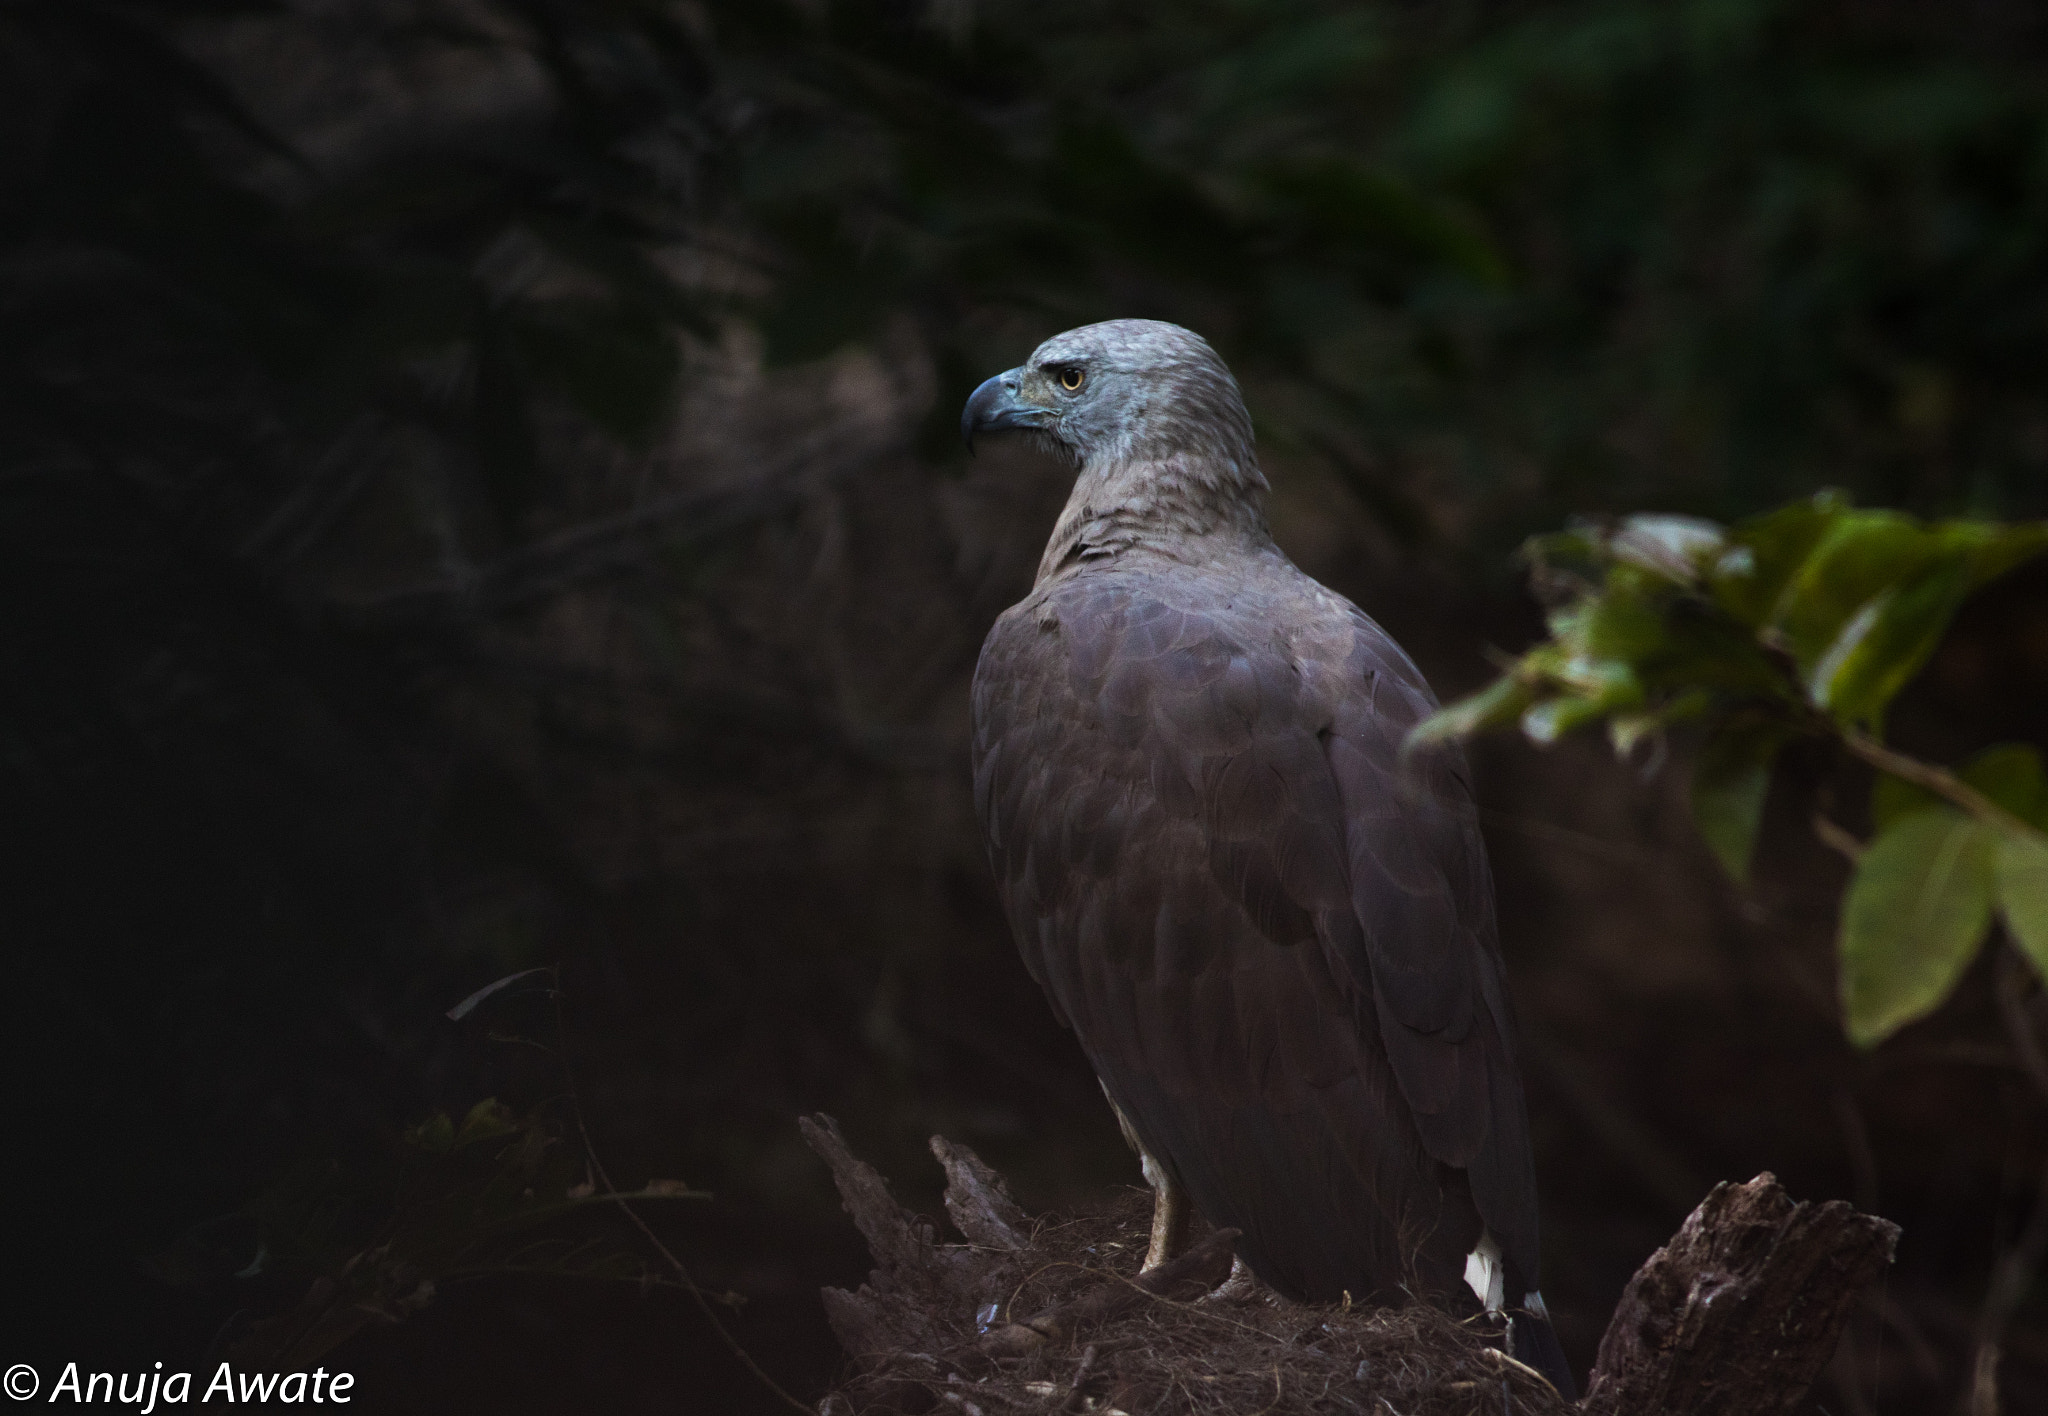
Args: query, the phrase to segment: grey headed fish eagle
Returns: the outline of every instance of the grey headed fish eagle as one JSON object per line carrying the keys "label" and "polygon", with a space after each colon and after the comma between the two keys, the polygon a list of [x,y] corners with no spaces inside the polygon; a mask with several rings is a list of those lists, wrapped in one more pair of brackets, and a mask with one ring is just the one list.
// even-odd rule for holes
{"label": "grey headed fish eagle", "polygon": [[1405,733],[1437,705],[1419,670],[1378,623],[1290,563],[1269,534],[1250,418],[1233,376],[1202,337],[1170,323],[1121,319],[1061,333],[972,393],[962,416],[964,437],[1024,430],[1078,469],[1029,595],[998,618],[981,651],[972,689],[974,795],[1000,894],[1025,963],[1090,1060],[1156,1192],[1151,1266],[1181,1245],[1190,1205],[1213,1225],[1239,1228],[1238,1257],[1259,1280],[1292,1299],[1396,1303],[1418,1294],[1454,1310],[1506,1312],[1511,1350],[1572,1395],[1572,1380],[1540,1296],[1537,1192],[1489,871],[1464,760],[1452,750],[1402,756]]}

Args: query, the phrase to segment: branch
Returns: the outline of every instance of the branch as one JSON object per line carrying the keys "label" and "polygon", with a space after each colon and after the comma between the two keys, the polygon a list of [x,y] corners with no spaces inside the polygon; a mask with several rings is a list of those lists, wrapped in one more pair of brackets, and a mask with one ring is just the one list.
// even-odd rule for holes
{"label": "branch", "polygon": [[1970,814],[2008,834],[2044,837],[2043,833],[1948,771],[1893,750],[1859,730],[1846,728],[1839,730],[1840,739],[1852,754],[1881,771],[1937,794]]}
{"label": "branch", "polygon": [[2027,991],[2033,971],[2012,949],[2001,952],[1997,974],[1996,996],[2001,1016],[2022,1068],[2044,1099],[2048,1099],[2048,1054],[2044,1052],[2029,1014]]}
{"label": "branch", "polygon": [[2027,1224],[2012,1248],[2001,1258],[1994,1270],[1979,1320],[1968,1402],[1969,1416],[1999,1416],[2001,1408],[1998,1395],[1997,1378],[2005,1332],[2018,1305],[2030,1289],[2044,1256],[2048,1256],[2048,1168],[2043,1169]]}
{"label": "branch", "polygon": [[1820,841],[1846,858],[1852,866],[1859,863],[1867,847],[1866,843],[1838,824],[1823,811],[1814,811],[1811,824],[1813,831]]}

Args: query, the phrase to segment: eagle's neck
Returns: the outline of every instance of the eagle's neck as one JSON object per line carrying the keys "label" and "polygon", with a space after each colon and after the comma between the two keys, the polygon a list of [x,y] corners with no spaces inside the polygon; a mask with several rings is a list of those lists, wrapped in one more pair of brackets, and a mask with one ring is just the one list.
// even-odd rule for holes
{"label": "eagle's neck", "polygon": [[1273,547],[1262,504],[1268,484],[1252,458],[1203,456],[1184,452],[1157,460],[1088,460],[1082,464],[1074,488],[1055,527],[1038,570],[1037,584],[1081,565],[1141,549],[1192,563],[1237,554],[1256,553]]}

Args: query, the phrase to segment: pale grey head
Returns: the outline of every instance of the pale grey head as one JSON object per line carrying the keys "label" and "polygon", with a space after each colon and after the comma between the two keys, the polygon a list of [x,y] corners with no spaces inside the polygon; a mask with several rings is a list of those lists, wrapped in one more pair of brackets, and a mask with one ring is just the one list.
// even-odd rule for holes
{"label": "pale grey head", "polygon": [[976,435],[1020,429],[1079,467],[1075,489],[1047,551],[1042,576],[1069,562],[1142,544],[1169,552],[1182,543],[1228,533],[1267,544],[1262,502],[1267,485],[1257,463],[1250,419],[1236,381],[1210,345],[1196,333],[1168,322],[1126,319],[1085,326],[1048,338],[1021,367],[996,375],[978,387],[963,409],[962,432],[971,450]]}
{"label": "pale grey head", "polygon": [[1179,454],[1255,467],[1250,420],[1235,379],[1205,339],[1183,327],[1159,321],[1122,319],[1081,327],[1047,338],[1023,365],[983,382],[963,412],[962,431],[970,446],[978,433],[1011,429],[1034,430],[1047,445],[1081,464],[1100,457],[1120,461],[1166,461]]}

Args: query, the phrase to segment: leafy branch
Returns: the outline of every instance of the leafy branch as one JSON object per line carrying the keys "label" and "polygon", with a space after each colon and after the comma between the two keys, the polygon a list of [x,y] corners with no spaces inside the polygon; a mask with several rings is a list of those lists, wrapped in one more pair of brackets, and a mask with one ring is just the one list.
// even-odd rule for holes
{"label": "leafy branch", "polygon": [[1840,919],[1841,993],[1848,1035],[1868,1047],[1941,1004],[1979,950],[1996,916],[2037,971],[2048,977],[2048,794],[2039,753],[2028,745],[2000,745],[1953,769],[1908,756],[1883,742],[1884,713],[1928,660],[1968,594],[2048,548],[2048,522],[2008,526],[1965,519],[1926,524],[1896,511],[1854,508],[1840,493],[1826,492],[1730,527],[1681,516],[1640,515],[1533,539],[1524,547],[1537,593],[1548,603],[1549,637],[1512,661],[1491,687],[1442,709],[1414,730],[1411,747],[1514,724],[1541,745],[1583,726],[1601,724],[1623,757],[1677,723],[1692,723],[1704,733],[1690,782],[1693,817],[1704,839],[1737,883],[1746,883],[1773,765],[1794,739],[1824,739],[1876,770],[1868,845],[1824,817],[1815,828],[1855,860]]}

